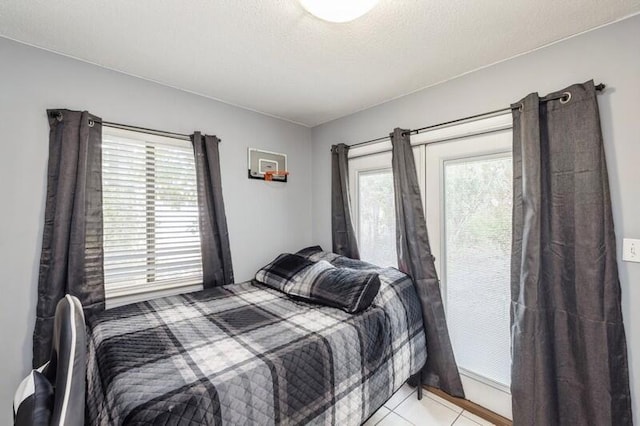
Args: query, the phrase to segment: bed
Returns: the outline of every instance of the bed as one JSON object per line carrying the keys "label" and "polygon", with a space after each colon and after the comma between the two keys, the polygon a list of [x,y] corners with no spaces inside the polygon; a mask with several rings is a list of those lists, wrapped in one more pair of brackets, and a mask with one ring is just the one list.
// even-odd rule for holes
{"label": "bed", "polygon": [[124,306],[106,311],[88,322],[89,346],[87,372],[87,422],[93,425],[129,424],[286,425],[312,424],[333,425],[360,425],[381,406],[407,379],[424,365],[426,357],[421,308],[411,279],[394,268],[379,268],[366,263],[323,252],[314,255],[340,267],[378,271],[381,289],[368,309],[353,315],[334,308],[292,299],[280,292],[254,281],[241,283]]}

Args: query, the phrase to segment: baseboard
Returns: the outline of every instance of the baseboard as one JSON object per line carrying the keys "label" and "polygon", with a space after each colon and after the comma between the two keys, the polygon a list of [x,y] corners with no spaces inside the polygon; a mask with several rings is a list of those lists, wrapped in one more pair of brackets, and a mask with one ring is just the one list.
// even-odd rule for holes
{"label": "baseboard", "polygon": [[439,389],[427,386],[422,386],[428,391],[462,408],[467,411],[480,417],[498,426],[512,426],[512,421],[477,404],[466,399],[454,397],[444,392]]}

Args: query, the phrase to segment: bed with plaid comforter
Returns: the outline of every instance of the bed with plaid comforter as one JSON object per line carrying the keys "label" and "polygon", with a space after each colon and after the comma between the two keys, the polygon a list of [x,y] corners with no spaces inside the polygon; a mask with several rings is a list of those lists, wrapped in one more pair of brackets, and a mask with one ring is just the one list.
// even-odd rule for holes
{"label": "bed with plaid comforter", "polygon": [[124,306],[106,311],[89,321],[89,350],[87,372],[87,422],[92,425],[149,424],[174,425],[198,424],[215,425],[359,425],[378,409],[407,379],[424,365],[426,357],[421,308],[411,279],[394,268],[377,268],[369,264],[333,255],[329,260],[336,266],[377,270],[382,286],[372,305],[361,313],[352,315],[338,309],[291,299],[284,294],[254,281],[221,287]]}

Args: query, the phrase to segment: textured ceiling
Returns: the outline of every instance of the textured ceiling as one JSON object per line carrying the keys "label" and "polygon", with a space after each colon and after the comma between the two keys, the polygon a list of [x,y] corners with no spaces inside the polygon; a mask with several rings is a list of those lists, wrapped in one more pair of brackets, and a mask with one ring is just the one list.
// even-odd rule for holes
{"label": "textured ceiling", "polygon": [[609,22],[640,12],[640,0],[382,0],[370,13],[351,23],[333,24],[313,18],[294,0],[1,0],[0,5],[0,35],[168,85],[310,126],[340,117]]}

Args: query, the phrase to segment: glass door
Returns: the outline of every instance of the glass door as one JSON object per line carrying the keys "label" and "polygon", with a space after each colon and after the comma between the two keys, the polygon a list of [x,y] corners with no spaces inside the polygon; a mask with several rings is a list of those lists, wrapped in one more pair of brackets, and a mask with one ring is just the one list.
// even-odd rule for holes
{"label": "glass door", "polygon": [[507,418],[511,418],[510,373],[510,271],[512,191],[511,131],[504,130],[426,145],[426,216],[432,247],[441,283],[449,331],[467,399],[487,408]]}
{"label": "glass door", "polygon": [[[354,223],[361,260],[383,267],[391,266],[397,268],[396,229],[393,178],[391,164],[391,152],[386,151],[349,159],[349,173],[352,209]],[[424,182],[424,146],[412,148],[420,181]]]}
{"label": "glass door", "polygon": [[[424,204],[432,250],[436,260],[451,339],[467,399],[472,401],[507,418],[511,418],[510,371],[510,275],[512,172],[510,115],[440,129],[411,137],[416,144],[413,149]],[[354,149],[350,152],[349,168],[352,211],[362,260],[383,266],[396,266],[395,219],[390,143],[382,143],[377,147]]]}

